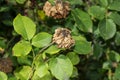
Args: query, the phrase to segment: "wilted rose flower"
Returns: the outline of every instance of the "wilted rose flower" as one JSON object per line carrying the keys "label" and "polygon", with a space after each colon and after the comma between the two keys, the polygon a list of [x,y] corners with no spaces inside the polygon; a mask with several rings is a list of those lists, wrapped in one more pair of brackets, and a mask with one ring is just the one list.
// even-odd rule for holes
{"label": "wilted rose flower", "polygon": [[53,7],[51,3],[47,1],[44,6],[43,9],[45,13],[47,16],[55,18],[55,19],[66,18],[66,17],[69,13],[70,9],[70,6],[68,2],[64,2],[60,0],[55,0],[55,4]]}
{"label": "wilted rose flower", "polygon": [[13,64],[11,59],[9,58],[0,58],[0,71],[2,71],[6,73],[8,73],[12,72],[13,68],[12,69]]}
{"label": "wilted rose flower", "polygon": [[60,28],[56,29],[54,34],[53,37],[53,42],[57,44],[59,48],[64,48],[68,49],[72,47],[75,43],[75,41],[70,34],[71,34],[71,31],[65,28]]}

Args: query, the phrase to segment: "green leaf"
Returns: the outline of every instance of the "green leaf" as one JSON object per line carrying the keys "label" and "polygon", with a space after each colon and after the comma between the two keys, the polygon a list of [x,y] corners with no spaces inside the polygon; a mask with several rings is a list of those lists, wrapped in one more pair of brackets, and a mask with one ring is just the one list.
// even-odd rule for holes
{"label": "green leaf", "polygon": [[92,50],[91,43],[86,41],[81,40],[77,40],[75,43],[74,53],[75,52],[79,54],[87,54],[91,52]]}
{"label": "green leaf", "polygon": [[50,73],[48,72],[45,76],[41,78],[35,73],[34,74],[32,78],[32,80],[52,80],[52,77]]}
{"label": "green leaf", "polygon": [[120,57],[119,53],[115,52],[116,51],[111,51],[108,55],[110,60],[114,62],[119,62],[120,61]]}
{"label": "green leaf", "polygon": [[29,18],[25,16],[23,16],[19,14],[15,17],[15,18],[13,22],[14,28],[14,30],[24,38],[24,39],[29,40],[32,38],[36,31],[36,26],[33,21]]}
{"label": "green leaf", "polygon": [[31,65],[32,64],[32,60],[29,59],[28,56],[19,56],[21,57],[17,57],[17,60],[20,65]]}
{"label": "green leaf", "polygon": [[73,72],[71,76],[72,78],[77,77],[78,77],[79,73],[78,75],[78,69],[75,67],[73,67]]}
{"label": "green leaf", "polygon": [[114,20],[108,19],[105,20],[105,19],[101,21],[100,22],[98,25],[100,33],[100,34],[103,38],[103,39],[107,40],[111,38],[115,35],[116,31],[116,26],[114,22],[112,21]]}
{"label": "green leaf", "polygon": [[13,26],[13,21],[11,20],[4,20],[1,22],[7,26]]}
{"label": "green leaf", "polygon": [[100,5],[104,6],[102,7],[107,7],[108,5],[108,0],[100,0]]}
{"label": "green leaf", "polygon": [[119,64],[115,71],[113,78],[115,78],[112,80],[120,80],[120,64]]}
{"label": "green leaf", "polygon": [[92,50],[91,42],[86,41],[85,37],[81,36],[73,36],[73,37],[75,40],[75,45],[74,52],[78,53],[79,54],[87,54],[93,51]]}
{"label": "green leaf", "polygon": [[89,14],[79,9],[76,9],[72,11],[72,15],[78,28],[82,31],[85,32],[92,32],[92,25],[93,27],[92,20],[90,18],[90,16],[88,15]]}
{"label": "green leaf", "polygon": [[[73,28],[71,29],[72,30],[71,33],[72,35],[79,35],[79,30],[77,29],[77,26],[75,25],[72,26]],[[71,26],[71,25],[70,25]]]}
{"label": "green leaf", "polygon": [[32,73],[33,72],[31,67],[27,66],[23,66],[21,67],[16,70],[15,71],[14,73],[17,78],[17,80],[28,80],[28,77],[29,79]]}
{"label": "green leaf", "polygon": [[108,0],[108,2],[109,4],[113,3],[114,0]]}
{"label": "green leaf", "polygon": [[120,4],[120,1],[118,0],[113,0],[113,2],[107,7],[111,10],[113,10],[120,11],[120,6],[119,8]]}
{"label": "green leaf", "polygon": [[13,55],[16,56],[25,56],[29,54],[32,48],[29,42],[27,41],[21,40],[23,41],[20,41],[14,45],[13,50]]}
{"label": "green leaf", "polygon": [[80,62],[80,58],[79,58],[78,54],[77,54],[74,52],[69,52],[69,54],[68,52],[66,56],[71,60],[71,61],[73,65],[75,65],[79,63]]}
{"label": "green leaf", "polygon": [[55,4],[54,0],[48,0],[52,5],[56,5]]}
{"label": "green leaf", "polygon": [[11,76],[7,79],[10,80],[16,80],[18,79],[14,76]]}
{"label": "green leaf", "polygon": [[118,47],[120,44],[120,32],[117,32],[115,38],[115,42]]}
{"label": "green leaf", "polygon": [[75,41],[79,40],[86,41],[86,38],[84,36],[80,35],[78,36],[72,36],[74,40],[77,40]]}
{"label": "green leaf", "polygon": [[116,12],[111,12],[113,13],[110,13],[109,17],[118,25],[120,26],[120,21],[119,23],[120,19],[120,15]]}
{"label": "green leaf", "polygon": [[104,10],[106,9],[99,6],[91,6],[88,11],[91,16],[100,20],[102,20],[104,18],[105,14],[106,11]]}
{"label": "green leaf", "polygon": [[45,32],[40,32],[42,33],[39,33],[33,37],[32,41],[32,45],[34,45],[36,47],[41,48],[48,45],[51,41],[52,35],[49,34]]}
{"label": "green leaf", "polygon": [[98,59],[102,56],[103,50],[103,49],[100,43],[95,43],[94,46],[93,55]]}
{"label": "green leaf", "polygon": [[81,0],[66,0],[69,1],[71,5],[77,5],[75,4],[82,5],[83,3],[83,1]]}
{"label": "green leaf", "polygon": [[10,7],[6,6],[1,6],[0,8],[0,12],[5,12],[9,11]]}
{"label": "green leaf", "polygon": [[53,58],[51,59],[49,64],[50,70],[52,73],[52,75],[56,77],[57,79],[62,80],[68,80],[71,75],[72,75],[73,67],[73,66],[70,60],[68,59],[70,58],[65,57],[67,56],[61,55],[55,58]]}
{"label": "green leaf", "polygon": [[34,61],[36,67],[40,67],[38,66],[43,64],[44,62],[45,64],[45,61],[42,56],[42,54],[41,54],[38,56],[40,57],[35,60]]}
{"label": "green leaf", "polygon": [[4,48],[6,47],[6,42],[5,44],[6,40],[4,39],[0,39],[0,49],[1,47]]}
{"label": "green leaf", "polygon": [[102,68],[108,70],[110,69],[111,63],[110,61],[105,61],[103,64]]}
{"label": "green leaf", "polygon": [[35,74],[39,76],[41,78],[48,74],[48,66],[45,64],[41,64],[43,65],[39,65],[36,69]]}
{"label": "green leaf", "polygon": [[7,80],[8,79],[7,75],[3,72],[0,71],[0,80]]}
{"label": "green leaf", "polygon": [[16,2],[20,4],[25,4],[23,3],[27,0],[16,0]]}
{"label": "green leaf", "polygon": [[54,45],[50,46],[46,51],[45,49],[45,53],[51,54],[55,54],[59,52],[61,49],[56,46],[57,45]]}

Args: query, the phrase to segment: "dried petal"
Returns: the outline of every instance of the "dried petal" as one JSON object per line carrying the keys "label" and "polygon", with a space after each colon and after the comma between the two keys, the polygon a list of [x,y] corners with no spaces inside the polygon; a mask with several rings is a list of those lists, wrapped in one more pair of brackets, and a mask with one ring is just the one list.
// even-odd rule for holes
{"label": "dried petal", "polygon": [[71,37],[70,32],[71,34],[71,31],[65,28],[59,28],[55,30],[55,34],[53,36],[53,42],[57,44],[59,48],[66,48],[66,49],[70,48],[75,44],[75,40]]}
{"label": "dried petal", "polygon": [[44,6],[43,9],[48,17],[49,15],[50,17],[50,10],[52,7],[51,3],[50,3],[47,1]]}
{"label": "dried petal", "polygon": [[12,72],[12,71],[13,67],[12,69],[13,64],[10,58],[0,58],[0,71],[2,71],[6,73]]}
{"label": "dried petal", "polygon": [[68,2],[64,2],[56,0],[55,3],[55,5],[54,6],[50,5],[52,4],[47,1],[44,6],[43,9],[44,10],[46,15],[50,17],[53,17],[55,19],[65,18],[69,13],[70,9],[69,5],[70,6]]}

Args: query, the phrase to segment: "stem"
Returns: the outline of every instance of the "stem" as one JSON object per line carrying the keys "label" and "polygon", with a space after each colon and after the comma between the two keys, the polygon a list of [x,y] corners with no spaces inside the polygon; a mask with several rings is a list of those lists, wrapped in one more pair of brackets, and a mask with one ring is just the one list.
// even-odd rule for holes
{"label": "stem", "polygon": [[109,80],[112,80],[112,72],[110,68],[108,71],[108,76]]}
{"label": "stem", "polygon": [[[34,65],[35,61],[39,58],[40,54],[41,53],[45,50],[50,46],[54,44],[54,42],[53,42],[49,44],[40,50],[36,56],[35,55],[32,56],[34,56],[32,64],[32,69],[33,71],[31,77],[30,75],[30,79],[31,79],[33,75],[35,70],[35,66]],[[35,53],[34,52],[32,48],[33,54]]]}
{"label": "stem", "polygon": [[38,57],[39,59],[40,53],[41,53],[50,46],[54,44],[54,42],[53,42],[49,44],[43,48],[39,51],[35,58],[35,61]]}
{"label": "stem", "polygon": [[6,50],[8,49],[10,44],[15,38],[15,37],[16,36],[12,37],[10,41],[7,43]]}
{"label": "stem", "polygon": [[40,50],[36,56],[35,56],[33,61],[32,66],[34,66],[34,61],[35,61],[39,58],[40,54],[41,53],[46,49],[53,44],[55,43],[53,42],[49,44]]}
{"label": "stem", "polygon": [[33,59],[35,56],[35,52],[34,54],[33,46],[32,49]]}
{"label": "stem", "polygon": [[[2,56],[5,58],[9,56],[11,54],[7,53],[9,49],[10,45],[15,38],[15,36],[13,36],[10,40],[9,42],[8,40],[8,42],[5,49],[5,54]],[[0,38],[1,38],[1,37],[0,36]]]}

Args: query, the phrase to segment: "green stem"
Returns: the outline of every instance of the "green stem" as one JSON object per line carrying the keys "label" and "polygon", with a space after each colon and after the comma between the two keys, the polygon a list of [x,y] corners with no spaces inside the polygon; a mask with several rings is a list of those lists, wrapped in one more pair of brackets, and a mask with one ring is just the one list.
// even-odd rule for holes
{"label": "green stem", "polygon": [[[32,56],[34,56],[32,64],[32,71],[31,75],[29,79],[31,79],[34,73],[35,69],[35,65],[34,65],[36,60],[40,57],[41,53],[45,50],[50,46],[54,44],[54,42],[53,42],[49,44],[40,50],[36,56],[34,55]],[[33,48],[32,50],[33,54],[34,54]]]}
{"label": "green stem", "polygon": [[12,37],[10,41],[7,43],[6,50],[8,49],[10,44],[15,38],[15,37],[16,36]]}
{"label": "green stem", "polygon": [[7,44],[6,46],[5,53],[3,56],[5,58],[9,56],[11,54],[7,53],[9,49],[10,45],[15,38],[15,36],[13,36]]}
{"label": "green stem", "polygon": [[34,54],[33,46],[32,49],[33,59],[35,56],[35,52]]}
{"label": "green stem", "polygon": [[[49,44],[40,50],[36,56],[35,55],[34,61],[38,59],[40,55],[40,53],[41,53],[45,50],[50,46],[54,44],[54,42],[53,42]],[[34,63],[33,64],[34,66]]]}

